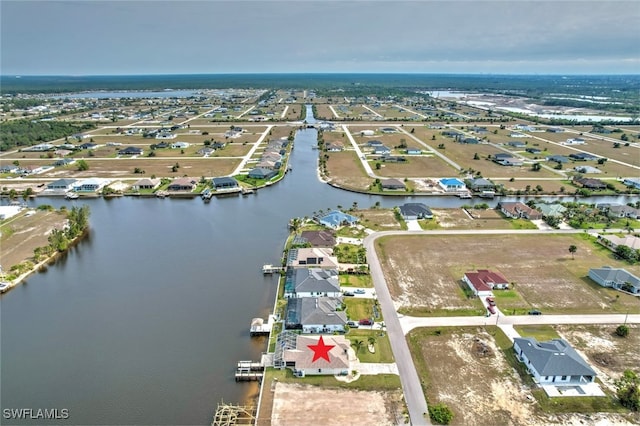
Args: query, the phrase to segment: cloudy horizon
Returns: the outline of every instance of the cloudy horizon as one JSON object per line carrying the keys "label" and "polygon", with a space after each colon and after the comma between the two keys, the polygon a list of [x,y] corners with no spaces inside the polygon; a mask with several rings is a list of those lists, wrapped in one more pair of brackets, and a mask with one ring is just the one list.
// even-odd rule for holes
{"label": "cloudy horizon", "polygon": [[270,1],[64,1],[4,1],[0,4],[1,26],[1,74],[6,75],[121,75],[146,74],[296,73],[436,73],[487,74],[637,74],[640,69],[640,1],[432,1]]}

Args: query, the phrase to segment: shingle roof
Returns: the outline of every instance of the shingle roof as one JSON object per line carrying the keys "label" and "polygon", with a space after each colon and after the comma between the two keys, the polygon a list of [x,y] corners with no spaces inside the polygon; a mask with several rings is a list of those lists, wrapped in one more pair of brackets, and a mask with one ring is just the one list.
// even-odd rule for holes
{"label": "shingle roof", "polygon": [[514,338],[514,344],[517,344],[520,348],[538,374],[542,376],[596,376],[596,373],[569,344],[565,339],[553,339],[549,341],[539,342],[533,338]]}

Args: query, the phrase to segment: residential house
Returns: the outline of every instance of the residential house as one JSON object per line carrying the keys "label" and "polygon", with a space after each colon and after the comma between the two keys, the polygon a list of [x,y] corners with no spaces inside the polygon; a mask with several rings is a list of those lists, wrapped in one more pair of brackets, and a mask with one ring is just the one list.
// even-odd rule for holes
{"label": "residential house", "polygon": [[321,247],[330,248],[336,246],[336,239],[335,232],[330,230],[315,230],[313,231],[302,231],[299,236],[296,237],[294,244],[309,244],[313,247]]}
{"label": "residential house", "polygon": [[390,179],[386,179],[382,180],[380,184],[382,189],[385,190],[404,190],[406,189],[406,185],[401,181],[397,179],[392,178]]}
{"label": "residential house", "polygon": [[63,159],[56,160],[53,164],[53,166],[59,167],[62,166],[67,166],[75,163],[76,161],[76,159],[72,158],[61,158]]}
{"label": "residential house", "polygon": [[95,178],[86,179],[74,182],[73,186],[73,190],[77,192],[96,192],[109,183],[109,181],[105,179]]}
{"label": "residential house", "polygon": [[475,192],[490,191],[495,191],[495,185],[491,181],[484,178],[476,178],[474,179],[470,179],[465,181],[467,187]]}
{"label": "residential house", "polygon": [[521,166],[523,165],[523,161],[517,158],[513,157],[505,157],[501,158],[494,158],[493,160],[494,162],[503,166]]}
{"label": "residential house", "polygon": [[509,289],[509,281],[500,273],[488,270],[479,270],[476,272],[466,272],[462,279],[476,296],[481,297],[491,295],[494,289]]}
{"label": "residential house", "polygon": [[518,358],[527,368],[532,375],[535,382],[544,385],[583,385],[594,382],[597,374],[566,340],[558,338],[549,341],[539,342],[534,338],[519,338],[514,338],[514,350]]}
{"label": "residential house", "polygon": [[237,180],[231,177],[217,177],[212,179],[212,183],[215,190],[225,190],[238,188],[239,184]]}
{"label": "residential house", "polygon": [[451,130],[444,130],[446,131],[442,131],[441,134],[446,137],[457,138],[463,136],[463,134],[457,131]]}
{"label": "residential house", "polygon": [[531,220],[535,220],[542,219],[542,213],[537,210],[532,208],[525,204],[520,202],[499,202],[498,207],[503,214],[510,218],[523,218]]}
{"label": "residential house", "polygon": [[573,153],[569,155],[570,158],[577,161],[587,161],[594,160],[598,159],[598,157],[589,153],[581,152],[577,153]]}
{"label": "residential house", "polygon": [[581,138],[570,138],[566,140],[565,144],[569,145],[573,145],[584,144],[585,142],[585,140]]}
{"label": "residential house", "polygon": [[634,275],[623,269],[605,266],[600,268],[591,268],[589,271],[589,277],[598,284],[604,287],[607,287],[625,291],[635,294],[640,294],[640,279]]}
{"label": "residential house", "polygon": [[193,191],[197,184],[197,180],[193,178],[187,177],[178,178],[174,179],[170,185],[168,186],[167,190],[172,191]]}
{"label": "residential house", "polygon": [[76,182],[76,179],[68,179],[62,178],[48,184],[47,185],[47,189],[53,191],[64,191],[64,192],[72,190],[75,182]]}
{"label": "residential house", "polygon": [[205,156],[209,156],[215,152],[215,149],[210,147],[206,147],[199,149],[197,152],[197,154]]}
{"label": "residential house", "polygon": [[257,167],[249,171],[248,176],[250,178],[257,179],[261,179],[268,180],[272,178],[277,175],[277,171],[270,169]]}
{"label": "residential house", "polygon": [[399,207],[400,213],[404,220],[430,219],[434,218],[431,210],[425,204],[421,203],[406,203]]}
{"label": "residential house", "polygon": [[640,189],[640,178],[626,178],[624,179],[623,180],[623,184],[626,186],[637,189]]}
{"label": "residential house", "polygon": [[598,190],[604,189],[606,188],[606,184],[602,181],[598,179],[592,178],[587,178],[583,177],[583,178],[574,179],[573,182],[580,184],[584,188]]}
{"label": "residential house", "polygon": [[363,130],[360,132],[361,136],[372,136],[376,133],[372,130]]}
{"label": "residential house", "polygon": [[516,148],[522,148],[526,146],[527,145],[523,142],[519,141],[510,141],[506,143],[511,147]]}
{"label": "residential house", "polygon": [[326,150],[330,152],[339,152],[344,150],[344,144],[340,141],[333,141],[326,144]]}
{"label": "residential house", "polygon": [[391,151],[391,149],[385,146],[378,146],[374,148],[373,153],[373,154],[378,155],[386,155],[390,153]]}
{"label": "residential house", "polygon": [[309,267],[305,268],[288,268],[286,273],[284,291],[284,297],[288,298],[305,297],[340,297],[341,293],[337,269],[325,269],[317,267]]}
{"label": "residential house", "polygon": [[586,174],[599,174],[603,172],[599,169],[595,167],[589,166],[577,166],[573,169],[579,173]]}
{"label": "residential house", "polygon": [[384,162],[394,163],[398,163],[405,162],[408,160],[403,156],[399,156],[383,155],[383,156],[379,158]]}
{"label": "residential house", "polygon": [[598,241],[613,251],[617,251],[616,250],[618,246],[624,246],[628,247],[633,250],[640,250],[640,238],[634,235],[625,235],[621,237],[614,234],[605,234],[603,235],[598,235]]}
{"label": "residential house", "polygon": [[527,152],[533,154],[537,154],[541,153],[541,150],[538,148],[529,147],[524,150]]}
{"label": "residential house", "polygon": [[155,134],[155,139],[160,140],[167,140],[174,139],[178,136],[175,134],[162,132]]}
{"label": "residential house", "polygon": [[382,141],[378,140],[369,140],[371,141],[367,141],[366,145],[371,148],[374,148],[383,146],[383,145]]}
{"label": "residential house", "polygon": [[607,213],[608,216],[616,218],[631,218],[636,219],[640,218],[640,210],[630,206],[626,205],[616,204],[602,203],[595,206],[602,211]]}
{"label": "residential house", "polygon": [[73,153],[73,151],[66,149],[57,149],[54,151],[54,155],[58,157],[64,157]]}
{"label": "residential house", "polygon": [[535,205],[536,209],[540,211],[543,217],[551,217],[562,218],[564,213],[567,209],[563,205],[556,203],[551,204],[543,203],[536,203]]}
{"label": "residential house", "polygon": [[279,169],[279,167],[281,163],[279,161],[267,160],[261,160],[255,164],[257,169],[258,168],[271,170],[275,170]]}
{"label": "residential house", "polygon": [[287,259],[287,266],[293,268],[306,268],[313,267],[327,269],[338,269],[339,264],[336,256],[334,256],[332,248],[326,247],[312,247],[310,248],[295,248],[290,250]]}
{"label": "residential house", "polygon": [[478,144],[479,142],[479,140],[475,138],[471,137],[466,137],[468,138],[458,138],[458,141],[463,144]]}
{"label": "residential house", "polygon": [[190,144],[186,142],[179,141],[171,144],[170,147],[172,149],[184,149],[189,147],[190,145]]}
{"label": "residential house", "polygon": [[464,183],[460,180],[456,178],[443,178],[438,181],[438,185],[446,192],[455,192],[464,191],[467,189]]}
{"label": "residential house", "polygon": [[530,136],[530,135],[518,132],[511,132],[509,136],[512,138],[529,138]]}
{"label": "residential house", "polygon": [[344,332],[346,327],[347,319],[346,313],[342,308],[343,302],[341,297],[301,297],[301,298],[288,298],[285,319],[285,329],[293,329],[302,330],[302,333],[329,333]]}
{"label": "residential house", "polygon": [[563,128],[555,127],[550,127],[546,129],[547,132],[554,133],[560,133],[564,132],[564,130]]}
{"label": "residential house", "polygon": [[28,147],[20,149],[25,152],[40,152],[49,151],[55,149],[54,145],[47,143],[43,143],[35,145]]}
{"label": "residential house", "polygon": [[0,167],[0,173],[18,173],[20,169],[18,166],[11,164],[6,164],[1,166]]}
{"label": "residential house", "polygon": [[553,155],[546,157],[546,161],[552,162],[563,163],[567,163],[570,161],[569,160],[566,156],[562,155]]}
{"label": "residential house", "polygon": [[391,127],[384,127],[379,130],[383,133],[389,134],[390,133],[395,133],[398,131],[395,128]]}
{"label": "residential house", "polygon": [[441,129],[445,128],[445,124],[441,123],[432,123],[427,126],[431,129]]}
{"label": "residential house", "polygon": [[84,143],[78,146],[82,150],[94,150],[98,148],[98,144],[97,144],[89,142],[88,143]]}
{"label": "residential house", "polygon": [[143,149],[141,148],[136,147],[132,146],[129,146],[118,151],[118,155],[142,155],[143,153]]}
{"label": "residential house", "polygon": [[418,155],[422,154],[422,151],[419,149],[413,148],[409,148],[406,150],[406,154],[411,155]]}
{"label": "residential house", "polygon": [[468,128],[469,131],[480,134],[484,134],[488,133],[488,129],[485,127],[476,126],[472,126]]}
{"label": "residential house", "polygon": [[[357,360],[351,346],[351,342],[342,335],[323,335],[317,336],[300,334],[296,335],[291,332],[283,332],[279,338],[281,342],[295,340],[295,346],[291,347],[281,344],[278,348],[274,358],[281,364],[276,366],[292,368],[295,377],[304,377],[310,375],[348,375],[352,370],[352,362]],[[286,333],[292,333],[288,339]]]}
{"label": "residential house", "polygon": [[142,178],[134,183],[131,188],[131,189],[135,191],[144,190],[153,190],[159,187],[162,181],[159,179]]}
{"label": "residential house", "polygon": [[326,226],[333,229],[337,229],[343,226],[353,226],[358,222],[358,218],[354,216],[348,214],[337,210],[331,212],[319,218],[318,217],[318,222],[322,225]]}

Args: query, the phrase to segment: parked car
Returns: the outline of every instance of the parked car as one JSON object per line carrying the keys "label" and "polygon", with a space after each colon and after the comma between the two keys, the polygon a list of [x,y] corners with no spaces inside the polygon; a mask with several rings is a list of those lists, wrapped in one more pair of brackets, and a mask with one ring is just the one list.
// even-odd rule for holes
{"label": "parked car", "polygon": [[343,296],[348,297],[354,296],[354,293],[349,291],[345,291],[344,293],[343,291]]}
{"label": "parked car", "polygon": [[355,292],[353,293],[358,294],[365,294],[365,290],[363,289],[357,289],[353,291]]}
{"label": "parked car", "polygon": [[348,321],[347,324],[349,327],[354,328],[358,328],[359,326],[357,322],[353,321]]}
{"label": "parked car", "polygon": [[531,310],[527,313],[530,315],[540,315],[542,314],[541,311],[537,310]]}
{"label": "parked car", "polygon": [[371,325],[374,323],[369,319],[362,319],[359,321],[359,325]]}
{"label": "parked car", "polygon": [[495,308],[494,307],[494,306],[489,305],[487,309],[488,309],[488,310],[491,314],[495,314],[496,312]]}
{"label": "parked car", "polygon": [[485,298],[489,306],[496,306],[496,305],[494,297],[489,296]]}

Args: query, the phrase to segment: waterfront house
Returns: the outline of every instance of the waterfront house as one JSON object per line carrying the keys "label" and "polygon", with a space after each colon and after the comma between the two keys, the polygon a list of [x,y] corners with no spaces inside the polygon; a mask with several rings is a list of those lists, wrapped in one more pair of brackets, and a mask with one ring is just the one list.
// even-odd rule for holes
{"label": "waterfront house", "polygon": [[288,298],[303,297],[340,297],[341,294],[337,269],[325,269],[317,267],[310,267],[306,268],[288,268],[286,273],[284,291],[284,297]]}
{"label": "waterfront house", "polygon": [[74,182],[73,186],[73,190],[77,192],[96,192],[109,183],[109,181],[105,179],[95,178],[86,179]]}
{"label": "waterfront house", "polygon": [[335,210],[317,219],[320,224],[333,229],[338,229],[344,226],[353,226],[358,222],[358,218],[356,217],[338,210]]}
{"label": "waterfront house", "polygon": [[[352,364],[357,359],[348,339],[341,335],[322,335],[318,336],[301,334],[297,335],[290,332],[283,332],[279,338],[279,342],[283,342],[279,347],[276,343],[277,350],[274,358],[276,366],[292,368],[295,377],[304,377],[308,375],[346,375],[350,373]],[[284,344],[285,341],[293,341],[291,345]],[[289,336],[283,333],[291,333]]]}
{"label": "waterfront house", "polygon": [[273,170],[264,168],[257,167],[249,171],[248,176],[250,178],[255,179],[259,179],[268,180],[272,178],[277,175],[277,172]]}
{"label": "waterfront house", "polygon": [[465,181],[467,187],[475,192],[490,191],[495,191],[495,185],[491,181],[484,178],[476,178],[474,179],[470,179]]}
{"label": "waterfront house", "polygon": [[446,192],[457,192],[466,190],[465,184],[460,180],[456,178],[443,178],[438,181],[438,185]]}
{"label": "waterfront house", "polygon": [[399,207],[400,213],[404,220],[430,219],[434,218],[431,210],[425,204],[421,203],[406,203]]}
{"label": "waterfront house", "polygon": [[640,189],[640,178],[626,178],[622,181],[625,186],[637,189]]}
{"label": "waterfront house", "polygon": [[332,248],[324,247],[303,247],[301,248],[294,248],[289,251],[287,259],[287,266],[294,268],[306,268],[313,267],[327,269],[337,269],[339,264],[337,258],[333,254]]}
{"label": "waterfront house", "polygon": [[404,190],[406,189],[406,185],[401,181],[397,179],[392,178],[390,179],[385,179],[381,181],[380,185],[383,190]]}
{"label": "waterfront house", "polygon": [[212,179],[212,183],[215,190],[225,190],[238,188],[239,184],[237,180],[231,177],[217,177]]}
{"label": "waterfront house", "polygon": [[155,189],[160,186],[162,180],[158,179],[142,178],[134,183],[130,188],[135,191],[144,190],[151,190]]}
{"label": "waterfront house", "polygon": [[607,287],[628,292],[635,294],[640,294],[640,278],[637,277],[624,269],[618,268],[613,268],[606,266],[599,268],[591,268],[588,274],[591,279],[603,287]]}
{"label": "waterfront house", "polygon": [[64,191],[64,192],[72,190],[75,182],[76,182],[76,179],[68,179],[62,178],[48,184],[47,185],[47,189],[53,191]]}
{"label": "waterfront house", "polygon": [[474,294],[479,297],[488,296],[492,294],[492,290],[497,289],[509,289],[509,283],[505,277],[498,272],[487,270],[477,270],[477,272],[466,272],[462,279],[463,281]]}
{"label": "waterfront house", "polygon": [[602,181],[598,179],[592,178],[584,178],[574,179],[573,182],[579,184],[584,188],[598,190],[604,189],[606,188],[606,184]]}
{"label": "waterfront house", "polygon": [[640,209],[635,208],[627,205],[614,204],[610,204],[606,209],[606,213],[611,217],[624,218],[640,219]]}
{"label": "waterfront house", "polygon": [[536,203],[535,205],[536,209],[540,211],[543,217],[551,217],[562,218],[564,213],[567,209],[562,205],[558,203],[549,204],[545,203]]}
{"label": "waterfront house", "polygon": [[314,247],[334,247],[336,244],[336,239],[335,232],[331,230],[316,230],[312,231],[303,231],[300,235],[295,238],[294,244],[300,244],[298,245],[308,244]]}
{"label": "waterfront house", "polygon": [[527,367],[535,382],[541,385],[563,386],[574,385],[584,385],[594,382],[597,374],[571,346],[566,340],[558,338],[549,341],[539,342],[534,338],[514,338],[514,350],[519,360]]}
{"label": "waterfront house", "polygon": [[347,319],[346,312],[342,309],[343,302],[341,297],[303,297],[299,298],[288,298],[285,319],[285,329],[293,329],[302,330],[302,333],[327,333],[344,332],[346,327]]}
{"label": "waterfront house", "polygon": [[193,178],[187,177],[183,177],[181,178],[177,178],[168,186],[167,190],[172,191],[193,191],[197,184],[197,180]]}
{"label": "waterfront house", "polygon": [[498,207],[503,214],[508,217],[516,219],[519,218],[523,218],[531,220],[535,220],[542,219],[542,213],[537,210],[532,208],[525,204],[520,202],[499,202]]}

